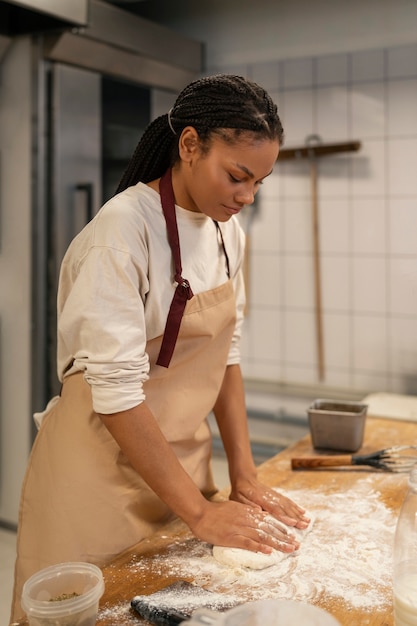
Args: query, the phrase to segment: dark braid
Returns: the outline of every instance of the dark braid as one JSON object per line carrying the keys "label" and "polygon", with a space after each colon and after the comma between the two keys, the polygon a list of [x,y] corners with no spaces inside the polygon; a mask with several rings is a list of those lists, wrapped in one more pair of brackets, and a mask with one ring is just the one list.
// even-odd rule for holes
{"label": "dark braid", "polygon": [[[146,183],[159,177],[178,160],[178,139],[183,129],[188,126],[194,127],[198,133],[203,147],[207,149],[210,138],[214,133],[218,134],[226,141],[235,142],[243,132],[251,132],[258,139],[276,139],[283,145],[283,130],[278,114],[276,106],[266,91],[258,85],[239,76],[220,74],[199,79],[189,84],[178,96],[174,105],[169,114],[162,115],[149,124],[140,140],[118,187],[117,193],[140,181]],[[233,133],[228,132],[223,129],[234,129]]]}

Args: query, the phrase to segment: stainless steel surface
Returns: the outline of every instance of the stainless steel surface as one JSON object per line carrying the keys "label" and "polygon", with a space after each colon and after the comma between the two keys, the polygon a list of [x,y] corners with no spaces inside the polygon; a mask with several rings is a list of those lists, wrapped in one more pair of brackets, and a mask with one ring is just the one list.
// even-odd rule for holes
{"label": "stainless steel surface", "polygon": [[[31,346],[30,363],[31,381],[30,390],[32,411],[38,411],[43,409],[45,405],[45,382],[47,378],[47,360],[45,356],[47,343],[48,321],[46,307],[48,296],[48,277],[46,269],[48,265],[48,248],[47,243],[49,228],[47,208],[47,200],[49,193],[46,183],[46,172],[50,170],[47,158],[47,138],[48,120],[46,114],[48,94],[48,81],[44,63],[41,58],[41,53],[39,42],[28,37],[31,42],[31,99],[32,109],[31,142],[32,147],[31,172],[32,179],[36,184],[31,185],[31,220],[32,234],[31,257],[31,291],[32,295],[31,312]],[[31,440],[35,438],[36,428],[34,421],[30,419]]]}
{"label": "stainless steel surface", "polygon": [[115,48],[108,44],[88,39],[78,34],[64,33],[62,36],[48,37],[45,41],[44,56],[48,59],[77,66],[111,76],[125,79],[140,84],[171,90],[176,92],[181,90],[185,85],[196,77],[195,73],[191,71],[124,50]]}
{"label": "stainless steel surface", "polygon": [[200,71],[202,62],[202,47],[201,43],[186,37],[164,26],[128,12],[100,0],[90,0],[90,9],[88,23],[88,27],[79,34],[85,37],[107,43],[143,56],[148,56],[154,59],[196,72]]}
{"label": "stainless steel surface", "polygon": [[46,29],[67,26],[86,26],[88,17],[88,0],[0,0],[0,6],[1,16],[0,31],[9,34],[16,34],[32,32],[36,32]]}
{"label": "stainless steel surface", "polygon": [[8,0],[9,3],[24,7],[28,9],[33,9],[38,12],[45,13],[73,23],[83,24],[87,24],[88,4],[88,0]]}
{"label": "stainless steel surface", "polygon": [[0,63],[2,58],[6,52],[10,44],[11,44],[12,38],[4,35],[0,35]]}
{"label": "stainless steel surface", "polygon": [[313,402],[310,409],[312,411],[335,414],[343,414],[341,415],[352,414],[356,415],[366,413],[367,405],[361,402],[343,401],[339,401],[332,399],[318,399]]}
{"label": "stainless steel surface", "polygon": [[338,450],[349,452],[355,452],[361,447],[363,440],[367,408],[365,404],[358,402],[345,402],[326,399],[319,399],[314,401],[307,412],[311,436],[314,447],[319,449]]}
{"label": "stainless steel surface", "polygon": [[[2,185],[2,207],[0,273],[7,273],[1,317],[2,327],[2,360],[8,364],[1,372],[0,413],[8,418],[1,423],[0,486],[0,522],[13,524],[17,522],[20,487],[35,431],[31,413],[44,410],[47,402],[60,389],[56,373],[56,286],[58,269],[69,241],[101,204],[102,172],[106,174],[106,184],[112,191],[118,168],[124,169],[141,133],[138,127],[149,123],[154,93],[160,93],[169,103],[161,112],[168,110],[179,89],[195,77],[200,66],[202,46],[160,27],[153,29],[152,24],[97,0],[92,0],[93,14],[91,29],[73,31],[73,25],[36,11],[37,20],[28,19],[30,9],[0,1],[0,49],[2,88],[0,119]],[[129,154],[111,155],[106,163],[101,139],[102,119],[102,86],[111,81],[116,84],[110,95],[113,100],[128,86],[136,91],[120,102],[129,106],[129,116],[123,109],[121,129],[135,144]],[[11,13],[22,18],[19,32],[7,33]],[[142,96],[135,92],[144,90],[147,94],[147,120],[141,119]],[[111,123],[115,135],[120,120],[114,118]],[[54,25],[54,37],[49,29]]]}
{"label": "stainless steel surface", "polygon": [[99,0],[91,0],[88,27],[74,31],[47,35],[45,39],[44,52],[45,58],[77,66],[153,87],[179,91],[201,71],[203,48],[202,44],[184,37],[165,27],[122,10]]}
{"label": "stainless steel surface", "polygon": [[34,11],[43,13],[81,25],[87,24],[88,0],[7,0],[6,4],[13,5],[34,10]]}
{"label": "stainless steel surface", "polygon": [[[60,64],[53,64],[50,70],[50,125],[51,131],[49,153],[51,172],[49,186],[51,193],[48,205],[49,239],[48,243],[49,257],[48,263],[49,277],[49,303],[48,348],[50,353],[49,362],[55,365],[56,345],[56,290],[61,261],[71,240],[95,214],[102,204],[101,181],[101,78],[99,74]],[[50,378],[49,389],[55,393],[60,391],[54,368],[50,367],[47,373]]]}
{"label": "stainless steel surface", "polygon": [[[97,194],[101,187],[101,173],[105,174],[107,187],[113,187],[113,174],[109,177],[101,150],[104,146],[102,141],[97,139],[103,114],[99,94],[106,82],[114,81],[113,101],[127,84],[136,90],[154,88],[175,94],[194,77],[201,61],[201,44],[185,39],[179,35],[98,0],[91,0],[88,28],[47,34],[37,38],[39,55],[38,62],[48,69],[46,73],[47,93],[52,94],[52,103],[38,106],[37,124],[46,124],[38,145],[38,151],[42,150],[43,137],[47,137],[45,161],[50,169],[38,178],[37,189],[48,189],[47,198],[34,203],[49,232],[47,265],[41,258],[43,248],[38,246],[38,277],[34,277],[34,284],[39,282],[43,267],[49,267],[46,282],[47,297],[34,293],[35,327],[45,327],[47,351],[46,357],[38,339],[34,338],[34,357],[32,366],[36,379],[35,410],[41,410],[51,395],[60,391],[56,375],[56,325],[55,300],[59,266],[69,242],[101,205],[101,198]],[[136,126],[140,116],[142,95],[136,93],[126,96],[124,104],[135,103],[135,123],[126,123],[126,130],[135,142],[130,152],[121,159],[113,159],[112,167],[125,167],[140,134]],[[91,80],[97,85],[93,95],[86,83]],[[48,216],[42,218],[44,206],[48,206]],[[46,301],[48,310],[42,312]],[[105,200],[110,196],[106,187],[106,194]],[[94,151],[88,155],[89,148]]]}
{"label": "stainless steel surface", "polygon": [[203,62],[203,44],[190,38],[185,37],[166,27],[148,20],[101,0],[28,0],[23,2],[14,0],[0,0],[0,57],[9,44],[8,38],[22,34],[41,33],[44,41],[43,54],[46,59],[64,63],[152,87],[178,92],[200,73]]}
{"label": "stainless steel surface", "polygon": [[[53,176],[51,181],[53,186],[52,199],[52,235],[57,256],[61,259],[72,239],[101,206],[101,181],[99,164],[101,156],[100,76],[98,74],[58,64],[54,64],[51,70],[52,96],[51,103],[52,125],[52,158]],[[92,206],[88,207],[88,198],[81,192],[80,185],[87,185],[91,192]]]}

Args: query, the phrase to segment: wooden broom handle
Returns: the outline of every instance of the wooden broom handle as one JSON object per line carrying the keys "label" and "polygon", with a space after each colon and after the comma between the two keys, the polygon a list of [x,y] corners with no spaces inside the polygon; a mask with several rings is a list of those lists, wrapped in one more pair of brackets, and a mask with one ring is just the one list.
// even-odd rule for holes
{"label": "wooden broom handle", "polygon": [[348,466],[352,465],[352,455],[324,456],[308,457],[295,457],[291,459],[291,465],[292,469],[313,469],[323,467],[331,467]]}
{"label": "wooden broom handle", "polygon": [[318,372],[319,380],[323,381],[325,376],[323,331],[322,310],[321,283],[320,258],[319,220],[317,181],[317,165],[314,159],[311,159],[310,164],[311,191],[312,201],[312,218],[313,240],[314,283],[315,307],[316,331],[317,352],[318,366]]}

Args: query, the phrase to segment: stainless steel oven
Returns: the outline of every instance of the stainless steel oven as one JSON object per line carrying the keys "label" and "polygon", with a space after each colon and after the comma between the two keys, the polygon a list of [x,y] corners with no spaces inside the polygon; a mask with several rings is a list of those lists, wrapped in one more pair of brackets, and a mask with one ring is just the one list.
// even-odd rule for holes
{"label": "stainless steel oven", "polygon": [[[58,388],[56,372],[56,294],[59,266],[69,242],[112,193],[142,131],[151,118],[169,108],[178,91],[202,71],[203,45],[100,0],[47,0],[4,2],[0,1],[0,15],[8,18],[0,21],[0,278],[2,287],[0,299],[0,525],[16,525],[20,486],[34,434],[32,412],[41,410]],[[52,4],[62,9],[79,6],[81,13],[60,15],[51,10]]]}

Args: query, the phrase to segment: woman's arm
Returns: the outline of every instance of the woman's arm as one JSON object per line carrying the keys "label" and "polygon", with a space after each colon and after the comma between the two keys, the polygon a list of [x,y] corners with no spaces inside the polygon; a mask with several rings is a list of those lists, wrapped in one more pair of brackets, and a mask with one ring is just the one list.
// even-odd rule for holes
{"label": "woman's arm", "polygon": [[239,364],[227,366],[221,389],[213,410],[223,443],[229,466],[229,476],[233,488],[239,480],[245,479],[250,480],[256,479],[256,470],[251,451],[243,381]]}
{"label": "woman's arm", "polygon": [[222,439],[229,465],[229,473],[232,489],[230,499],[249,504],[257,505],[288,525],[304,528],[308,525],[308,519],[304,517],[305,510],[284,496],[258,482],[256,475],[256,469],[251,452],[244,389],[240,366],[237,364],[227,366],[221,389],[214,408],[214,412]]}
{"label": "woman's arm", "polygon": [[297,543],[291,538],[285,535],[279,526],[269,526],[265,534],[265,514],[260,507],[252,503],[234,502],[211,502],[206,500],[190,477],[183,468],[166,440],[149,408],[143,403],[129,410],[110,415],[99,415],[102,421],[116,441],[132,466],[153,490],[175,514],[182,518],[198,538],[212,544],[243,548],[268,553],[274,547],[291,553],[297,547]]}

